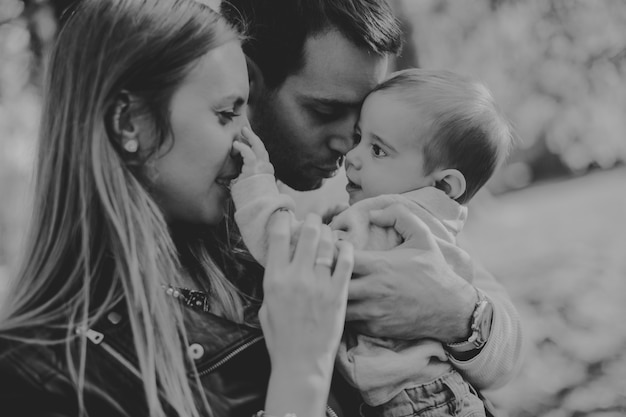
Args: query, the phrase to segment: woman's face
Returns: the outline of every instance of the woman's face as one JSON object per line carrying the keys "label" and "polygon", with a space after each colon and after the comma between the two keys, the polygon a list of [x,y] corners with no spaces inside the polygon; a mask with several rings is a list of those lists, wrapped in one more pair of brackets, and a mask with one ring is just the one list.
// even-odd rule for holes
{"label": "woman's face", "polygon": [[173,134],[172,144],[163,146],[164,152],[151,163],[152,184],[154,197],[165,213],[168,221],[213,225],[222,219],[229,195],[229,182],[239,174],[239,166],[231,156],[232,143],[238,137],[243,126],[250,125],[245,115],[249,88],[246,64],[239,42],[233,41],[212,50],[201,58],[182,84],[173,95],[170,107],[170,122]]}

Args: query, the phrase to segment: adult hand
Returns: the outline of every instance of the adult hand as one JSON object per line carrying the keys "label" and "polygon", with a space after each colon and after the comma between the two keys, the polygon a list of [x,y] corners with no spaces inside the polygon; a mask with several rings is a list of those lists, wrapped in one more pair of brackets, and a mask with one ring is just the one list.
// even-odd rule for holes
{"label": "adult hand", "polygon": [[286,213],[279,212],[274,215],[269,230],[269,249],[264,281],[264,300],[259,315],[271,360],[272,370],[266,403],[266,412],[270,415],[284,415],[291,412],[299,416],[314,415],[323,415],[335,357],[343,329],[347,299],[347,288],[353,265],[352,245],[344,242],[339,244],[335,263],[332,256],[335,248],[330,228],[322,224],[319,216],[310,214],[303,223],[293,258],[290,254],[290,216]]}
{"label": "adult hand", "polygon": [[408,208],[389,199],[377,199],[378,206],[372,205],[375,210],[371,212],[370,221],[382,227],[392,227],[404,238],[404,243],[389,251],[355,251],[354,275],[349,287],[349,299],[346,320],[360,332],[374,336],[404,339],[432,338],[444,342],[460,341],[469,336],[469,324],[477,297],[474,288],[450,268],[424,222],[410,212]]}

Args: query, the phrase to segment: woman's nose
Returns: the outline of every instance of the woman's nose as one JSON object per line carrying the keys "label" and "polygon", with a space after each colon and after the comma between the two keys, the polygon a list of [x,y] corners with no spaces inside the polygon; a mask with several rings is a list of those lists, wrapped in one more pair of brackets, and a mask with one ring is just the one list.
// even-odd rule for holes
{"label": "woman's nose", "polygon": [[250,121],[249,120],[247,114],[247,112],[243,112],[239,117],[240,121],[239,126],[239,130],[240,132],[243,127],[247,127],[251,129]]}
{"label": "woman's nose", "polygon": [[245,113],[244,113],[237,118],[237,123],[234,123],[234,132],[233,141],[242,140],[243,140],[242,129],[245,127],[251,128],[250,122]]}

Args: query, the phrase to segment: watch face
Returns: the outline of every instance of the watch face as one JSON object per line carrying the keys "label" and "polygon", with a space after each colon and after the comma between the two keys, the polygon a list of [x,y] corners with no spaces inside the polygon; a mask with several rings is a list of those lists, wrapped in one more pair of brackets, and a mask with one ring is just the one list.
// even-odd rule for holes
{"label": "watch face", "polygon": [[493,312],[493,306],[488,300],[484,300],[483,307],[479,313],[477,327],[479,334],[478,339],[484,343],[488,339],[490,332],[492,324]]}
{"label": "watch face", "polygon": [[493,307],[491,303],[488,299],[481,297],[481,301],[477,303],[473,314],[471,327],[472,333],[466,341],[457,343],[447,344],[447,347],[453,352],[462,353],[482,348],[488,340],[492,325],[493,311]]}

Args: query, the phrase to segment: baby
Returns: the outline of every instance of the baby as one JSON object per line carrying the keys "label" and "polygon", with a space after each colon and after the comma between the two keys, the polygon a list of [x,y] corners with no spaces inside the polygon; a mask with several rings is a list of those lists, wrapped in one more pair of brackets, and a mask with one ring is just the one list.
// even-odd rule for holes
{"label": "baby", "polygon": [[[509,124],[498,110],[490,93],[483,85],[450,72],[412,69],[394,73],[366,96],[355,131],[355,147],[346,154],[347,189],[350,207],[335,216],[330,224],[339,239],[349,240],[359,249],[388,250],[402,243],[401,237],[391,228],[383,228],[370,224],[368,206],[370,198],[387,195],[390,201],[401,203],[427,224],[446,261],[457,274],[469,282],[473,280],[473,266],[469,255],[456,245],[456,236],[462,229],[467,216],[467,203],[487,181],[505,157],[512,143],[512,134]],[[428,409],[429,416],[485,415],[484,404],[475,391],[454,368],[446,352],[456,347],[428,339],[411,341],[376,338],[356,333],[347,328],[337,356],[337,366],[346,379],[359,390],[365,403],[361,411],[367,416],[411,416]],[[245,160],[241,175],[231,188],[236,208],[235,217],[245,243],[254,257],[263,265],[267,252],[266,224],[276,210],[294,210],[293,200],[277,191],[271,163],[261,141],[248,129],[243,133],[250,146],[238,141],[233,145]],[[483,294],[477,290],[480,304],[491,305]],[[292,224],[294,237],[298,233],[299,223],[294,216]],[[487,326],[491,324],[491,316],[487,315]]]}

